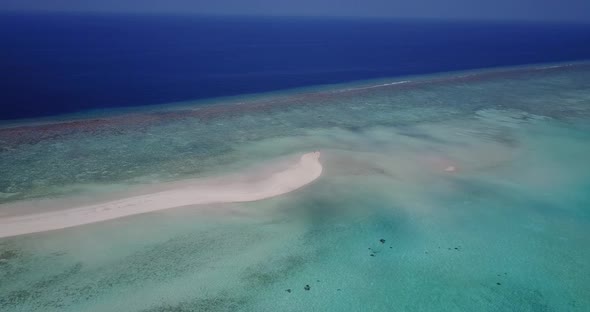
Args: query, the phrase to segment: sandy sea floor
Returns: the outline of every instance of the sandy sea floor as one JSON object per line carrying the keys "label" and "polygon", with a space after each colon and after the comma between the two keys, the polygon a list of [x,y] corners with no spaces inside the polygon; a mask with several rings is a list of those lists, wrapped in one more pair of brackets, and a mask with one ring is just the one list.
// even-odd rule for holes
{"label": "sandy sea floor", "polygon": [[[214,177],[305,152],[322,150],[323,176],[307,186],[282,196],[254,202],[190,206],[138,215],[66,229],[0,239],[0,311],[494,311],[588,311],[590,299],[590,73],[587,63],[569,66],[537,67],[408,78],[408,83],[392,84],[395,80],[317,88],[313,90],[259,95],[203,106],[189,104],[72,121],[65,120],[0,128],[0,215],[14,215],[13,204],[28,201],[90,201],[117,196],[129,191],[190,178]],[[39,205],[22,212],[40,212],[49,208]]]}

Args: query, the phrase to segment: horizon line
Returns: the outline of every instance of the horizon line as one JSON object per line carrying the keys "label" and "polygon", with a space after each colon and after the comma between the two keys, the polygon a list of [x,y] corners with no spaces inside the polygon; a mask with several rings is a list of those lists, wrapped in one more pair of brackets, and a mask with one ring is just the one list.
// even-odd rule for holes
{"label": "horizon line", "polygon": [[320,18],[334,20],[369,20],[392,21],[437,21],[441,22],[445,21],[466,22],[503,23],[524,23],[547,24],[563,24],[590,25],[590,20],[572,19],[547,19],[525,18],[463,17],[465,16],[449,17],[419,16],[397,16],[375,15],[367,15],[357,16],[353,15],[329,14],[325,15],[317,14],[252,14],[208,12],[192,12],[170,11],[161,12],[155,11],[131,11],[127,10],[123,11],[103,10],[96,11],[86,10],[44,10],[40,9],[26,10],[4,10],[0,9],[0,15],[22,14],[41,15],[81,15],[86,16],[90,15],[99,16],[115,15],[124,16],[139,16],[150,17],[154,16],[183,17],[212,17],[243,18],[284,18],[307,19],[318,19]]}

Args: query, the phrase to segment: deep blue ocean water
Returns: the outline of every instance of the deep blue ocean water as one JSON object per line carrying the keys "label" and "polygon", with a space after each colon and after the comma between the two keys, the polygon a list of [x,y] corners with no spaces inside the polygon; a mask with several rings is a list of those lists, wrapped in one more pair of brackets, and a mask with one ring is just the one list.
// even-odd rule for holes
{"label": "deep blue ocean water", "polygon": [[499,66],[590,59],[590,25],[440,21],[406,21],[313,18],[93,15],[51,14],[7,15],[0,16],[0,119],[28,118],[94,109],[167,103],[177,101],[251,93],[320,84],[338,83],[357,80]]}

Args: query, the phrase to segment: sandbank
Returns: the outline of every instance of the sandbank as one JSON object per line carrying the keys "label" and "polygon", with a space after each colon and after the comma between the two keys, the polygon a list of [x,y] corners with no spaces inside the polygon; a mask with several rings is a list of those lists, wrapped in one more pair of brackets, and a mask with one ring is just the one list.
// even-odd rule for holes
{"label": "sandbank", "polygon": [[178,207],[198,205],[258,201],[294,191],[314,181],[321,175],[323,168],[319,160],[321,152],[313,152],[302,155],[299,160],[280,170],[264,172],[264,176],[253,179],[232,179],[222,182],[195,179],[187,183],[178,183],[178,187],[106,202],[75,207],[62,210],[0,218],[0,238],[60,229],[109,220],[139,214]]}

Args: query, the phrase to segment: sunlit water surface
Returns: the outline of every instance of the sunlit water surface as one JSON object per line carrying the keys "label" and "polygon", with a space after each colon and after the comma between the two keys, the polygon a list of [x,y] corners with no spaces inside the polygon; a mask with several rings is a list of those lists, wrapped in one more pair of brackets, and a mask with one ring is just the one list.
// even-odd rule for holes
{"label": "sunlit water surface", "polygon": [[3,134],[0,156],[0,202],[52,197],[100,196],[142,184],[226,173],[283,156],[321,149],[324,172],[319,180],[289,195],[252,203],[185,207],[57,231],[0,239],[0,311],[489,311],[588,311],[590,304],[590,67],[581,65],[547,70],[514,72],[475,79],[432,81],[405,88],[396,85],[359,89],[349,85],[329,87],[307,93],[289,93],[252,97],[242,104],[214,104],[229,108],[215,114],[176,117],[125,124],[107,124],[91,131],[62,131],[50,138],[24,141],[23,135]]}

